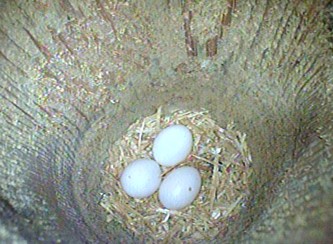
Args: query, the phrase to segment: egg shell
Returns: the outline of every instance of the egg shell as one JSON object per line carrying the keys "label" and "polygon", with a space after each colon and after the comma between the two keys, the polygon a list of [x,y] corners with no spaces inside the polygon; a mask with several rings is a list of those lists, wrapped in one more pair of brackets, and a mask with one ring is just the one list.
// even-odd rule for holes
{"label": "egg shell", "polygon": [[160,165],[165,166],[173,166],[185,160],[190,153],[192,148],[193,143],[193,139],[191,131],[187,127],[183,125],[172,125],[162,130],[157,136],[154,141],[153,146],[153,154],[154,158]]}
{"label": "egg shell", "polygon": [[130,163],[124,170],[121,175],[120,180],[122,186],[125,192],[130,196],[138,199],[148,197],[154,193],[158,188],[161,182],[161,171],[160,167],[156,161],[148,159],[139,159]]}
{"label": "egg shell", "polygon": [[169,173],[162,182],[159,189],[159,199],[163,206],[168,209],[173,210],[179,210],[191,204],[199,193],[201,186],[201,177],[199,171],[193,167],[185,166],[174,170]]}

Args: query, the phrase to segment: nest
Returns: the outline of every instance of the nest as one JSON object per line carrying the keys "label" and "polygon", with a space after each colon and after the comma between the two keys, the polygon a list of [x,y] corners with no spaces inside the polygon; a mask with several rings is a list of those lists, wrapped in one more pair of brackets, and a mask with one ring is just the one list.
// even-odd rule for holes
{"label": "nest", "polygon": [[[246,135],[235,130],[233,124],[228,125],[225,129],[219,127],[206,110],[198,111],[176,111],[169,115],[163,115],[160,107],[156,114],[139,120],[130,126],[126,134],[112,145],[109,152],[109,162],[106,166],[103,184],[105,192],[100,203],[106,212],[108,222],[119,223],[125,228],[133,232],[134,236],[143,241],[185,241],[208,240],[214,239],[227,228],[227,221],[234,221],[239,217],[241,209],[245,207],[249,193],[249,181],[252,170],[251,165],[251,157],[246,142]],[[181,124],[186,126],[191,130],[194,140],[192,152],[186,161],[174,167],[162,167],[163,177],[174,168],[188,165],[198,169],[202,178],[202,187],[196,199],[190,206],[178,211],[173,211],[163,208],[159,201],[157,192],[148,198],[139,200],[129,197],[123,190],[119,181],[121,173],[127,164],[136,159],[143,158],[153,158],[152,151],[153,140],[162,129],[173,124]]]}

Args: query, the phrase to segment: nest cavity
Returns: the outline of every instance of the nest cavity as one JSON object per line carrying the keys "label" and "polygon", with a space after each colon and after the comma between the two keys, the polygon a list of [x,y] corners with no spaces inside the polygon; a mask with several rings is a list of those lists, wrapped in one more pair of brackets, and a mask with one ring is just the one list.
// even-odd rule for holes
{"label": "nest cavity", "polygon": [[[163,109],[159,108],[156,114],[138,120],[129,127],[125,135],[113,144],[109,151],[109,160],[105,168],[103,183],[104,194],[100,203],[105,211],[107,221],[120,224],[135,235],[141,241],[173,241],[180,240],[184,241],[205,240],[212,240],[225,231],[229,221],[236,221],[239,217],[242,209],[246,207],[249,194],[250,177],[252,172],[251,164],[251,156],[246,141],[246,135],[236,130],[232,122],[222,129],[212,118],[207,110],[195,111],[178,110],[166,115],[162,114]],[[120,184],[120,176],[125,167],[131,162],[140,158],[148,158],[153,159],[152,148],[154,139],[161,130],[173,124],[181,124],[187,126],[192,132],[194,141],[192,150],[187,160],[173,167],[162,167],[162,178],[173,169],[184,166],[192,166],[198,169],[202,178],[202,187],[196,199],[190,206],[178,211],[173,211],[163,208],[158,199],[158,192],[154,193],[151,197],[143,199],[135,199],[130,197],[125,193]]]}

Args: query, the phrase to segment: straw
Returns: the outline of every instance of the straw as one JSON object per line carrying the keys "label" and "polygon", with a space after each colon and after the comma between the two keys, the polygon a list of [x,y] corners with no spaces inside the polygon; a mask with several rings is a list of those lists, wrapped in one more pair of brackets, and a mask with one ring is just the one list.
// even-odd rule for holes
{"label": "straw", "polygon": [[[116,142],[109,151],[109,163],[105,168],[105,178],[103,182],[104,189],[112,189],[112,193],[105,192],[100,203],[108,216],[107,221],[116,221],[132,232],[139,240],[161,241],[165,242],[172,241],[212,240],[226,227],[226,221],[232,215],[234,220],[247,199],[249,180],[252,171],[251,164],[251,156],[246,141],[246,135],[234,129],[233,122],[223,128],[219,127],[215,121],[211,118],[207,110],[197,111],[189,111],[179,110],[167,115],[163,115],[161,106],[155,114],[139,120],[130,126],[126,134]],[[174,167],[162,167],[163,177],[175,168],[187,165],[196,167],[200,172],[202,179],[202,185],[199,195],[191,205],[179,211],[171,211],[166,209],[159,203],[157,193],[146,199],[133,199],[126,194],[121,187],[119,180],[121,173],[127,165],[134,160],[141,158],[152,158],[152,147],[154,139],[160,130],[172,124],[181,124],[186,126],[191,130],[194,140],[192,152],[186,161]]]}

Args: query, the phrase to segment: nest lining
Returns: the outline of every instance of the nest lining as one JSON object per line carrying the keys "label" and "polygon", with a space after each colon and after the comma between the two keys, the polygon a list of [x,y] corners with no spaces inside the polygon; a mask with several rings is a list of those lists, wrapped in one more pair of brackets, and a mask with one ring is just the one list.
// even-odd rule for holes
{"label": "nest lining", "polygon": [[[105,168],[103,186],[105,192],[100,203],[105,210],[107,217],[107,222],[116,222],[132,232],[135,236],[143,241],[196,240],[212,240],[227,227],[227,221],[236,220],[246,203],[249,192],[249,182],[252,170],[251,165],[251,156],[246,143],[246,135],[234,129],[234,124],[230,124],[224,129],[218,126],[210,116],[208,110],[196,111],[187,111],[179,110],[167,115],[162,115],[162,108],[159,108],[156,114],[139,120],[130,126],[126,134],[112,145],[109,151],[109,161]],[[196,199],[190,206],[178,211],[173,211],[163,208],[159,201],[157,192],[147,199],[135,199],[128,196],[123,190],[120,184],[120,175],[128,163],[140,158],[153,158],[152,151],[153,140],[162,129],[173,124],[181,124],[187,126],[192,132],[194,141],[191,153],[185,162],[173,167],[162,167],[162,177],[175,168],[186,166],[192,166],[198,169],[202,178],[202,187]]]}

